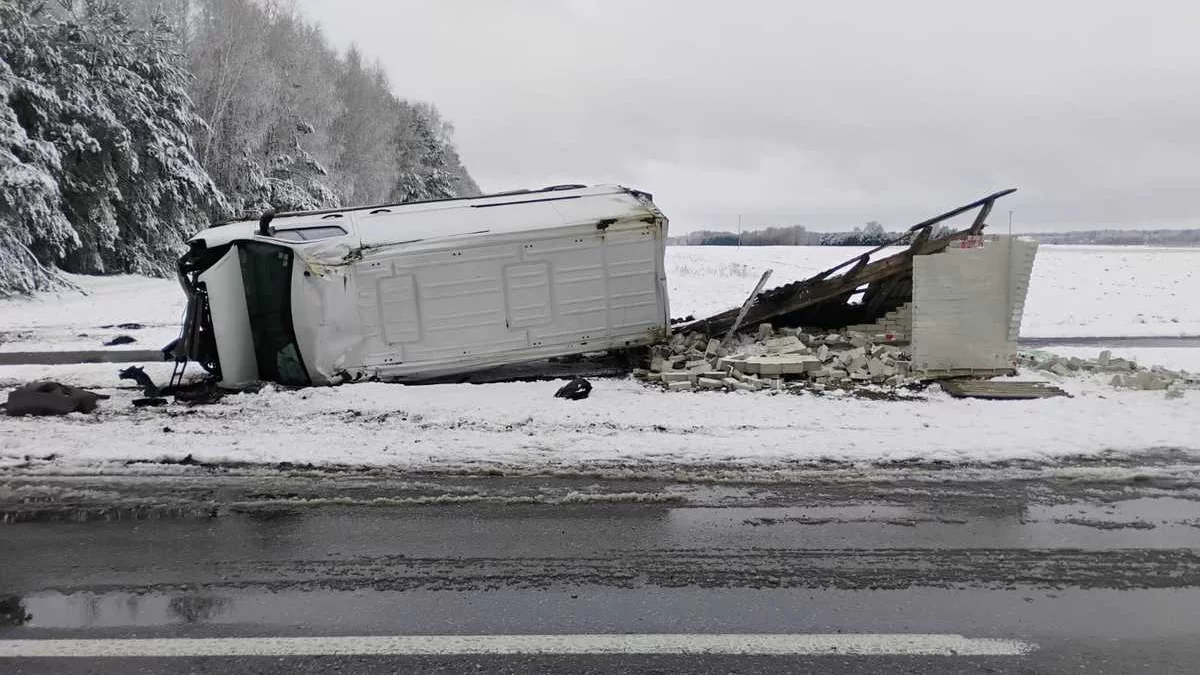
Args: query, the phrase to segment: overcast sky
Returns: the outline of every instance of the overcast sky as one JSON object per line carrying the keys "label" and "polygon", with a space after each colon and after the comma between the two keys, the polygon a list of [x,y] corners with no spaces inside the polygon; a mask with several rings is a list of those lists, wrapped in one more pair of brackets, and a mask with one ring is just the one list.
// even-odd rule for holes
{"label": "overcast sky", "polygon": [[382,61],[399,96],[434,102],[453,124],[464,161],[485,192],[562,183],[620,183],[653,192],[676,232],[704,228],[735,229],[739,213],[747,229],[773,224],[802,224],[814,229],[842,228],[875,219],[894,230],[996,190],[1017,186],[1021,191],[998,204],[992,227],[1005,225],[1011,208],[1019,230],[1113,227],[1200,227],[1200,1],[1016,0],[997,3],[910,0],[878,2],[571,0],[298,0],[299,6],[341,48],[355,41],[367,57]]}

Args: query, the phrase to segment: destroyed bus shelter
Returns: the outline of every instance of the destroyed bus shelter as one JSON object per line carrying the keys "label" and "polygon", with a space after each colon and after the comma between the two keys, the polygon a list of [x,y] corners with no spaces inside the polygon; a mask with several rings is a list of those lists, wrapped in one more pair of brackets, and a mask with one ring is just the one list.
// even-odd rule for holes
{"label": "destroyed bus shelter", "polygon": [[[1001,191],[918,223],[896,238],[807,279],[762,292],[740,320],[737,308],[682,325],[679,330],[718,337],[766,322],[780,326],[833,329],[872,322],[913,300],[914,256],[939,253],[951,246],[980,236],[996,201],[1016,191],[1015,188]],[[977,212],[969,227],[934,237],[935,230],[945,222],[972,212]],[[906,250],[875,260],[871,259],[887,248],[907,245]],[[861,302],[853,301],[860,294]]]}

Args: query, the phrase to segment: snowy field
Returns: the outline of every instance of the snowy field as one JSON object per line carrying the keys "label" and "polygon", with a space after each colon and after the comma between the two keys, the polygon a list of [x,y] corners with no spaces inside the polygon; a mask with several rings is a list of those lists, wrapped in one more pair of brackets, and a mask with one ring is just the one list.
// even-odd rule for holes
{"label": "snowy field", "polygon": [[[1039,247],[1022,325],[1023,337],[1200,336],[1200,248],[1103,247],[1099,246],[1047,246]],[[765,269],[773,269],[768,288],[808,277],[869,248],[819,247],[669,247],[667,255],[668,282],[673,316],[703,317],[741,304]]]}
{"label": "snowy field", "polygon": [[[1039,250],[1021,332],[1025,337],[1200,336],[1200,249],[1117,247],[1045,246]],[[157,349],[177,336],[185,303],[182,290],[174,279],[150,279],[135,276],[89,277],[69,275],[69,279],[81,289],[42,295],[34,299],[0,299],[0,352],[101,349],[103,343],[122,333],[135,338],[138,342],[108,349]],[[846,247],[668,247],[667,268],[672,315],[703,317],[741,304],[765,269],[774,269],[768,288],[807,277],[869,249]],[[143,329],[121,329],[117,325],[138,322]]]}
{"label": "snowy field", "polygon": [[[627,380],[597,380],[592,398],[577,403],[552,398],[555,382],[413,387],[373,384],[231,396],[212,406],[133,409],[129,401],[139,394],[116,379],[117,363],[63,366],[0,366],[0,391],[34,379],[54,379],[112,394],[97,414],[44,419],[0,417],[0,467],[49,472],[126,471],[125,460],[178,460],[190,455],[201,462],[304,463],[482,471],[671,471],[712,465],[768,471],[830,459],[847,461],[942,460],[955,463],[1055,459],[1078,455],[1141,453],[1169,448],[1200,456],[1200,391],[1170,401],[1160,392],[1115,391],[1099,376],[1061,379],[1043,372],[1023,373],[1022,377],[1055,380],[1074,398],[1024,402],[961,401],[935,391],[916,401],[875,401],[777,393],[665,393]],[[1042,247],[1025,319],[1026,336],[1200,335],[1200,299],[1195,292],[1200,249]],[[0,332],[5,350],[90,349],[119,332],[139,338],[130,348],[155,348],[174,337],[184,300],[174,281],[119,277],[96,279],[73,278],[88,294],[70,291],[28,300],[0,300]],[[775,269],[774,284],[802,278],[854,254],[853,248],[675,248],[667,249],[673,315],[704,315],[738,304],[767,266]],[[1142,363],[1200,371],[1200,349],[1132,348],[1113,351]],[[1095,356],[1097,348],[1055,348],[1066,355]],[[148,364],[155,380],[166,381],[169,364]],[[145,325],[137,331],[101,327],[130,321]]]}

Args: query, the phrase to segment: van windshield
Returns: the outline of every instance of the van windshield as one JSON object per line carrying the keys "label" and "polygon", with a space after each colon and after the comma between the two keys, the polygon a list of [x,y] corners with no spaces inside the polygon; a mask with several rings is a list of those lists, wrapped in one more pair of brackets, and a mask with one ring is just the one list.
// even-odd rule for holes
{"label": "van windshield", "polygon": [[260,379],[286,385],[299,386],[311,384],[298,347],[292,320],[291,291],[293,253],[289,248],[258,242],[239,243],[239,255],[247,307]]}

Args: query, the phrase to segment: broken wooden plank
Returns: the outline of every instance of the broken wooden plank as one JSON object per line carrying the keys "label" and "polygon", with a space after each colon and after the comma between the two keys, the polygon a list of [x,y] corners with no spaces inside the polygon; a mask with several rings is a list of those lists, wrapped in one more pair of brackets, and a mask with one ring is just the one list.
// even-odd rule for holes
{"label": "broken wooden plank", "polygon": [[939,382],[941,388],[952,396],[958,398],[974,398],[996,400],[1026,400],[1065,396],[1070,396],[1067,392],[1056,386],[1044,382],[1022,381],[967,380],[946,380]]}
{"label": "broken wooden plank", "polygon": [[722,347],[727,346],[730,340],[740,327],[747,313],[755,302],[773,271],[772,269],[768,269],[762,275],[752,292],[743,304],[731,328],[722,342]]}

